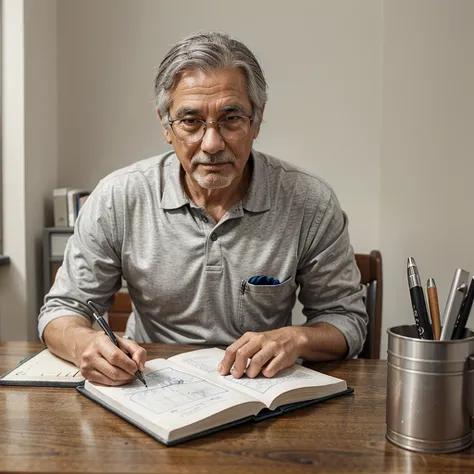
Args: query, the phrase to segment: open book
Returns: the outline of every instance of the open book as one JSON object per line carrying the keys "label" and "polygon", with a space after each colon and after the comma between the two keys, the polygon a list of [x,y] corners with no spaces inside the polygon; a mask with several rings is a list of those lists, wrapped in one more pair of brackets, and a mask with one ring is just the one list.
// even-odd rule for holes
{"label": "open book", "polygon": [[39,352],[21,361],[19,365],[5,374],[0,379],[0,385],[48,386],[67,387],[75,387],[84,382],[84,378],[81,374],[80,370],[73,364],[54,355],[48,349],[44,349]]}
{"label": "open book", "polygon": [[164,444],[171,445],[248,421],[257,421],[345,393],[352,393],[344,381],[298,365],[286,369],[272,378],[266,378],[261,375],[253,379],[244,376],[238,380],[230,376],[221,376],[217,371],[217,366],[224,356],[224,351],[216,348],[198,350],[173,356],[168,359],[156,359],[146,362],[144,373],[148,389],[138,381],[119,387],[109,387],[87,381],[76,390],[137,427]]}

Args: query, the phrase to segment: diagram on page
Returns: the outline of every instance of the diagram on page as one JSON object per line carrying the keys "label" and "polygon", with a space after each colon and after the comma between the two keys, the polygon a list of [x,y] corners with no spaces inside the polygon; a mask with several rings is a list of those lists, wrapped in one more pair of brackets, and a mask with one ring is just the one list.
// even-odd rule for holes
{"label": "diagram on page", "polygon": [[220,394],[227,393],[226,389],[215,385],[200,378],[184,372],[182,372],[170,367],[166,367],[146,374],[146,381],[149,389],[143,389],[139,387],[131,387],[123,390],[130,392],[130,401],[146,408],[158,414],[173,410],[178,409],[192,402],[203,402],[200,406],[201,409],[213,404],[212,397]]}
{"label": "diagram on page", "polygon": [[200,356],[194,355],[188,358],[184,357],[182,358],[182,362],[210,374],[213,373],[217,373],[217,363],[214,357],[204,354]]}
{"label": "diagram on page", "polygon": [[253,379],[247,377],[244,375],[241,379],[237,379],[230,375],[226,376],[225,379],[229,381],[245,387],[263,394],[271,388],[279,384],[280,384],[297,380],[312,378],[310,374],[300,371],[297,368],[291,367],[282,371],[272,378],[267,378],[262,375],[260,375]]}

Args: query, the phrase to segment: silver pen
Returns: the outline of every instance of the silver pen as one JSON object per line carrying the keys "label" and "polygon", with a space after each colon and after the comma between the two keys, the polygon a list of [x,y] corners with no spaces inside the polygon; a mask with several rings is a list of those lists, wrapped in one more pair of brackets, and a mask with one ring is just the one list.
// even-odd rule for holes
{"label": "silver pen", "polygon": [[467,290],[469,277],[469,273],[462,269],[456,269],[451,286],[446,303],[443,319],[440,340],[451,340],[452,338],[455,325],[457,319]]}

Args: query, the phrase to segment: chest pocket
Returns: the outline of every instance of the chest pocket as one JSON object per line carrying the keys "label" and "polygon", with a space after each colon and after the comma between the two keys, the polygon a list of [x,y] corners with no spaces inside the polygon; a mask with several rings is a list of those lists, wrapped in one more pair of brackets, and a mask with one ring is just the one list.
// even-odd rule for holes
{"label": "chest pocket", "polygon": [[291,322],[291,313],[295,299],[295,292],[296,288],[292,276],[279,285],[255,285],[251,284],[246,281],[242,281],[240,291],[239,300],[238,315],[239,327],[242,332],[251,331],[261,332],[289,325]]}

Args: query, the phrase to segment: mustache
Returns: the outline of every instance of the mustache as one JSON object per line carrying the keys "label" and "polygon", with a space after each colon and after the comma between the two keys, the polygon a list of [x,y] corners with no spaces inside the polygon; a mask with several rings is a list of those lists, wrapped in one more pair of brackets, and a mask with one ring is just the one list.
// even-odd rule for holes
{"label": "mustache", "polygon": [[209,154],[202,152],[200,152],[192,158],[191,162],[193,165],[202,164],[222,164],[229,163],[234,164],[236,160],[235,156],[229,153],[219,152],[215,154]]}

